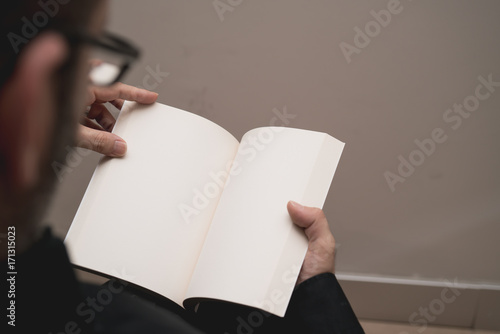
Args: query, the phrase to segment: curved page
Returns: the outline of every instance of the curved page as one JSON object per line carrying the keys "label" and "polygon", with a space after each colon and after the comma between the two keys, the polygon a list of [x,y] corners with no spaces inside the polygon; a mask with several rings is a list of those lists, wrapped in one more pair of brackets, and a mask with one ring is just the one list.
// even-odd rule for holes
{"label": "curved page", "polygon": [[149,107],[127,102],[113,131],[128,142],[128,150],[126,156],[120,159],[103,159],[96,170],[65,240],[73,264],[127,280],[163,295],[181,305],[221,192],[225,172],[237,151],[238,141],[223,128],[197,115],[157,103]]}

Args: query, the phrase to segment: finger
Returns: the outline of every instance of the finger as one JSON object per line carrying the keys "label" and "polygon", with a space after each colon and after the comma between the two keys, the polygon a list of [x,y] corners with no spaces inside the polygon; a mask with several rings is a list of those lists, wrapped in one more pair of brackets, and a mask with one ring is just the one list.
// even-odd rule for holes
{"label": "finger", "polygon": [[94,87],[90,85],[88,85],[86,91],[86,106],[89,106],[95,102],[95,98]]}
{"label": "finger", "polygon": [[121,157],[125,155],[127,148],[126,142],[121,138],[114,134],[89,128],[79,124],[78,137],[78,147],[86,148],[111,157]]}
{"label": "finger", "polygon": [[109,102],[113,105],[113,106],[119,110],[121,110],[125,101],[124,99],[117,99]]}
{"label": "finger", "polygon": [[99,87],[93,86],[91,89],[91,97],[95,102],[102,103],[120,99],[128,100],[133,101],[144,104],[149,104],[153,103],[157,100],[158,94],[147,90],[135,87],[121,83],[117,83],[113,85],[108,87]]}
{"label": "finger", "polygon": [[87,115],[88,119],[94,119],[102,126],[105,131],[111,132],[116,122],[115,118],[113,116],[109,111],[103,104],[95,103],[91,107]]}
{"label": "finger", "polygon": [[98,124],[97,124],[88,118],[86,117],[84,117],[80,122],[83,126],[102,131],[104,131],[104,129]]}
{"label": "finger", "polygon": [[287,205],[288,211],[293,222],[298,226],[304,228],[305,233],[309,240],[313,241],[319,238],[331,235],[331,232],[326,218],[322,210],[318,208],[309,207],[303,206],[293,201],[289,201]]}

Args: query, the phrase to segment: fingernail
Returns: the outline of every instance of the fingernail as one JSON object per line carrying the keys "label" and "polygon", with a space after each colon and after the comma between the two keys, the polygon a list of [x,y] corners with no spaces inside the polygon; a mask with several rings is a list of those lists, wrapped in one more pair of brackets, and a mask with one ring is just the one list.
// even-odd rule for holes
{"label": "fingernail", "polygon": [[127,148],[127,144],[123,141],[118,140],[114,142],[113,152],[110,154],[116,157],[120,157],[125,155]]}
{"label": "fingernail", "polygon": [[290,204],[295,207],[299,209],[302,209],[303,207],[302,205],[294,201],[290,201]]}

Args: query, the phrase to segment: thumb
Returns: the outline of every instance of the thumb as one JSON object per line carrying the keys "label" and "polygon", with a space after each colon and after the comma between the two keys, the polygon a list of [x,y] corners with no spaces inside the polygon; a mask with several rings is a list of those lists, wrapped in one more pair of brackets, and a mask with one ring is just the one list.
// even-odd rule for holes
{"label": "thumb", "polygon": [[125,141],[120,137],[114,134],[101,130],[94,129],[79,125],[78,136],[78,146],[80,147],[89,149],[107,156],[114,157],[121,157],[125,155],[127,149],[127,145]]}
{"label": "thumb", "polygon": [[294,224],[298,226],[303,228],[307,237],[308,237],[309,241],[313,241],[321,237],[331,234],[331,232],[326,218],[322,210],[318,208],[310,207],[303,206],[293,201],[289,201],[287,205],[287,209]]}

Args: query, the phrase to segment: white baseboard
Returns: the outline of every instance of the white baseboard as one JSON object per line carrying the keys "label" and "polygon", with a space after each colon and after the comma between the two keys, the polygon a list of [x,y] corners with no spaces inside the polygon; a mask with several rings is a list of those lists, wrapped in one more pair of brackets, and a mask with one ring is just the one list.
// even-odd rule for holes
{"label": "white baseboard", "polygon": [[500,330],[500,285],[489,284],[461,283],[456,280],[425,280],[372,276],[354,275],[337,273],[336,275],[358,318],[363,319],[390,321],[408,323],[415,329],[412,333],[422,334],[429,325],[438,325],[490,330]]}

